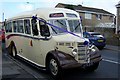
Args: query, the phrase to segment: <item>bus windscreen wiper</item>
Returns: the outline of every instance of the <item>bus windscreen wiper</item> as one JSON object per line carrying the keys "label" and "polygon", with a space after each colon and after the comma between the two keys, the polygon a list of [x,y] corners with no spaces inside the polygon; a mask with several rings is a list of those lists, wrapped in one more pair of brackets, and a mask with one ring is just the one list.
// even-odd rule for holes
{"label": "bus windscreen wiper", "polygon": [[56,30],[52,27],[51,27],[53,31],[57,34]]}
{"label": "bus windscreen wiper", "polygon": [[77,29],[80,24],[80,22],[74,29],[72,32],[73,32]]}
{"label": "bus windscreen wiper", "polygon": [[56,20],[57,22],[66,27],[67,26],[63,24],[63,23],[58,20]]}

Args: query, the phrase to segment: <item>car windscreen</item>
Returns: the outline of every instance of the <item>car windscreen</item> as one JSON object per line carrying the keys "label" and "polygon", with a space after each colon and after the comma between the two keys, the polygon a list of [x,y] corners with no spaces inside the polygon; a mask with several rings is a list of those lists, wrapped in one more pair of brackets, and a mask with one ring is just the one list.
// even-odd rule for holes
{"label": "car windscreen", "polygon": [[93,37],[104,37],[100,34],[98,33],[94,33],[90,35]]}

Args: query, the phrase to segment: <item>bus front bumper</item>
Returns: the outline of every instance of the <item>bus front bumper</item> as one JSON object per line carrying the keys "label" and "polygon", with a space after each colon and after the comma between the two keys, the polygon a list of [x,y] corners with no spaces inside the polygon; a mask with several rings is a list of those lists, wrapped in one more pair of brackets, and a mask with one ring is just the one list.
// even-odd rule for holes
{"label": "bus front bumper", "polygon": [[[91,66],[96,63],[99,63],[102,59],[101,55],[96,53],[96,54],[91,56],[90,58],[90,62],[88,63],[78,63],[75,59],[67,60],[67,59],[62,61],[61,63],[62,63],[61,65],[62,69],[68,69],[73,68],[77,68],[81,67],[79,68]],[[63,61],[64,61],[65,62],[63,62]]]}

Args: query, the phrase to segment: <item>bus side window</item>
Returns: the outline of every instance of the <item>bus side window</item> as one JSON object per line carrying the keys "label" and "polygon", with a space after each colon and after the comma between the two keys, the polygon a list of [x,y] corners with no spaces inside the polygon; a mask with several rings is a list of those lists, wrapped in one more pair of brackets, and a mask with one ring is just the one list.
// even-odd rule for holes
{"label": "bus side window", "polygon": [[31,20],[28,19],[24,20],[24,25],[26,35],[27,34],[31,34],[30,21]]}
{"label": "bus side window", "polygon": [[50,32],[48,26],[43,22],[39,21],[40,30],[41,36],[48,37],[50,36]]}
{"label": "bus side window", "polygon": [[18,20],[18,24],[17,31],[21,33],[24,33],[23,26],[23,20]]}
{"label": "bus side window", "polygon": [[13,21],[13,28],[14,32],[17,32],[17,22],[15,21]]}
{"label": "bus side window", "polygon": [[9,22],[9,32],[12,32],[12,24],[13,23]]}
{"label": "bus side window", "polygon": [[12,26],[11,22],[8,22],[6,25],[6,32],[12,32]]}
{"label": "bus side window", "polygon": [[38,31],[37,24],[37,20],[36,19],[32,19],[31,21],[32,25],[32,29],[33,35],[37,36],[39,34]]}
{"label": "bus side window", "polygon": [[9,32],[9,24],[7,23],[5,27],[6,33]]}

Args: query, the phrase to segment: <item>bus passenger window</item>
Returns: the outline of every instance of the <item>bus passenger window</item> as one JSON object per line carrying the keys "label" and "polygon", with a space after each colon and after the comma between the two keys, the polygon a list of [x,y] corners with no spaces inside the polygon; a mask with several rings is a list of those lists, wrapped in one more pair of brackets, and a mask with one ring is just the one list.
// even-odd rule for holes
{"label": "bus passenger window", "polygon": [[39,20],[40,30],[41,36],[48,37],[50,36],[50,34],[48,26],[44,23],[40,21]]}
{"label": "bus passenger window", "polygon": [[18,23],[17,31],[21,33],[24,33],[23,26],[23,20],[19,20]]}
{"label": "bus passenger window", "polygon": [[27,34],[31,34],[30,21],[31,20],[24,20],[24,26],[26,35]]}
{"label": "bus passenger window", "polygon": [[14,32],[17,32],[17,22],[15,21],[13,21],[13,28]]}
{"label": "bus passenger window", "polygon": [[9,27],[8,22],[5,27],[6,33],[9,32]]}
{"label": "bus passenger window", "polygon": [[37,24],[37,20],[33,19],[31,21],[32,25],[32,29],[33,35],[37,36],[39,34],[38,31]]}
{"label": "bus passenger window", "polygon": [[9,32],[12,32],[12,26],[11,22],[7,23],[9,24]]}
{"label": "bus passenger window", "polygon": [[7,22],[5,29],[6,27],[6,32],[12,32],[12,26],[10,21],[8,24]]}

